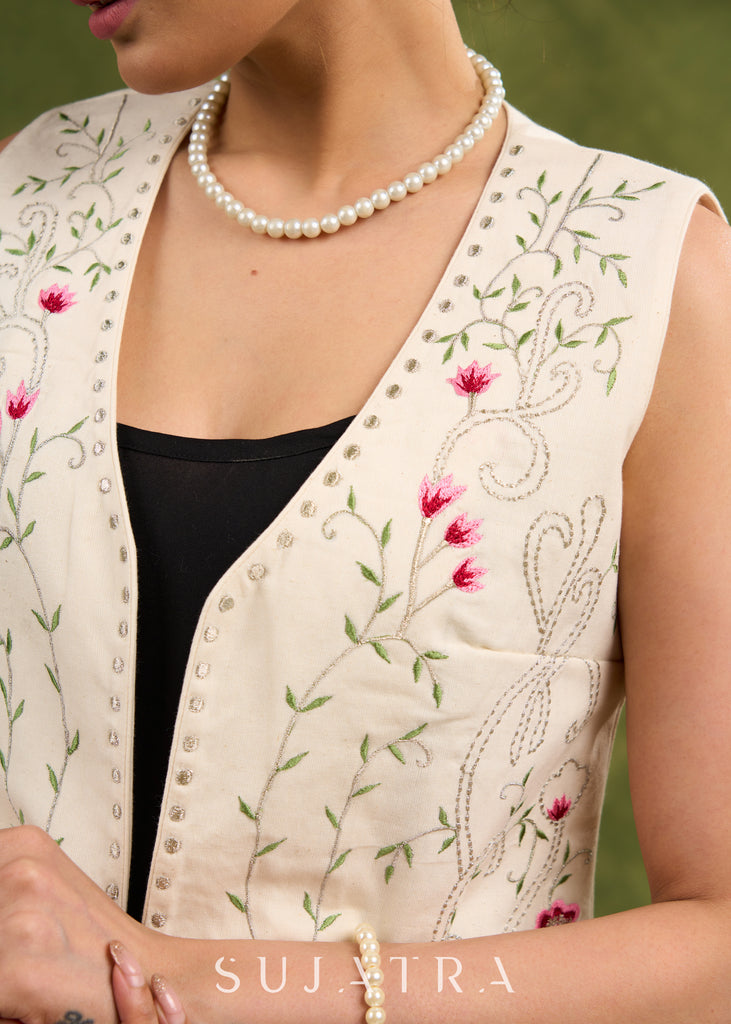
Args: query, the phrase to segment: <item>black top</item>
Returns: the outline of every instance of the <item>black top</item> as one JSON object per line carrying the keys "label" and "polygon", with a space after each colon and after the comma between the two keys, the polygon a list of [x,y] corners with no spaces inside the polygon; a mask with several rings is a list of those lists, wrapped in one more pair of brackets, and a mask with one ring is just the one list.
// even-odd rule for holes
{"label": "black top", "polygon": [[273,521],[352,421],[346,418],[329,425],[264,439],[244,440],[209,440],[174,436],[118,425],[119,456],[137,554],[139,598],[135,701],[133,838],[128,913],[141,920],[183,676],[196,627],[204,602],[221,576]]}

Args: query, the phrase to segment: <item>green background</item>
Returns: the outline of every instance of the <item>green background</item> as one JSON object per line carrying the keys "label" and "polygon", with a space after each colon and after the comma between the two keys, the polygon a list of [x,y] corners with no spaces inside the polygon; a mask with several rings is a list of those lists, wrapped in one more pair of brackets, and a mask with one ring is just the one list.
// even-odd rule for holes
{"label": "green background", "polygon": [[[709,183],[726,207],[731,209],[731,134],[727,117],[731,95],[731,2],[724,0],[553,0],[454,0],[465,39],[502,69],[510,101],[535,119],[583,143],[624,152],[700,177]],[[87,13],[65,0],[4,0],[0,38],[0,138],[17,130],[46,108],[120,85],[110,48],[93,39],[86,28]],[[597,914],[605,914],[647,902],[649,897],[634,830],[627,787],[624,728],[618,734],[604,814],[597,864]]]}

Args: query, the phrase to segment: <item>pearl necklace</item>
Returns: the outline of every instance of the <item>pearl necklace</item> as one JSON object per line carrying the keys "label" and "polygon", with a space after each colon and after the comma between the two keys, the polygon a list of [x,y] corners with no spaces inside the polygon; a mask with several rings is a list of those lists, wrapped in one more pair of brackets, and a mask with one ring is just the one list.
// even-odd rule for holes
{"label": "pearl necklace", "polygon": [[424,163],[417,170],[405,174],[402,180],[395,180],[386,188],[378,188],[368,197],[364,196],[332,213],[319,218],[285,219],[258,214],[230,194],[211,171],[207,157],[209,140],[218,123],[230,89],[230,76],[223,74],[202,104],[192,124],[188,149],[188,160],[193,175],[207,196],[230,217],[257,234],[277,238],[315,238],[322,233],[330,234],[371,216],[377,211],[385,209],[393,202],[399,202],[449,172],[488,131],[499,111],[505,93],[499,71],[484,57],[469,49],[467,53],[485,89],[485,95],[477,113],[453,142],[431,160]]}

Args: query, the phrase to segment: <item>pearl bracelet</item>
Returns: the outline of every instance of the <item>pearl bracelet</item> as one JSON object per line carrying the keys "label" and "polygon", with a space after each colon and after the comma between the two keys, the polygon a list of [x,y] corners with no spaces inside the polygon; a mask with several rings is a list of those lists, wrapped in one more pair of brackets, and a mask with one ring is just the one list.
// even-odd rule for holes
{"label": "pearl bracelet", "polygon": [[363,923],[355,931],[355,941],[359,944],[360,962],[367,984],[365,992],[365,1002],[368,1007],[365,1014],[365,1024],[385,1024],[386,1018],[386,1012],[384,1006],[385,997],[383,988],[384,974],[381,967],[380,946],[373,929],[368,923]]}

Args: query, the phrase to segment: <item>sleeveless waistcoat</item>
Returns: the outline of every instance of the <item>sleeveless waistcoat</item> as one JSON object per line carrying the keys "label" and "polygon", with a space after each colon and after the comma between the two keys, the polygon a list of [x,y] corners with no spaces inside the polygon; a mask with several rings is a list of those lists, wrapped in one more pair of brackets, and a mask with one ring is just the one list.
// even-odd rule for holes
{"label": "sleeveless waistcoat", "polygon": [[[476,209],[427,309],[345,435],[272,524],[219,580],[200,617],[183,682],[144,920],[153,927],[182,936],[341,940],[367,917],[384,940],[408,941],[494,933],[592,913],[593,860],[609,754],[624,689],[616,607],[622,464],[647,405],[665,332],[675,271],[688,219],[705,189],[700,183],[624,156],[585,149],[535,125],[510,108],[508,137]],[[138,248],[161,179],[204,93],[198,91],[159,97],[117,93],[49,112],[20,134],[3,155],[0,207],[0,606],[0,825],[39,824],[114,899],[125,905],[130,845],[136,605],[136,558],[116,451],[115,377],[122,325]]]}

